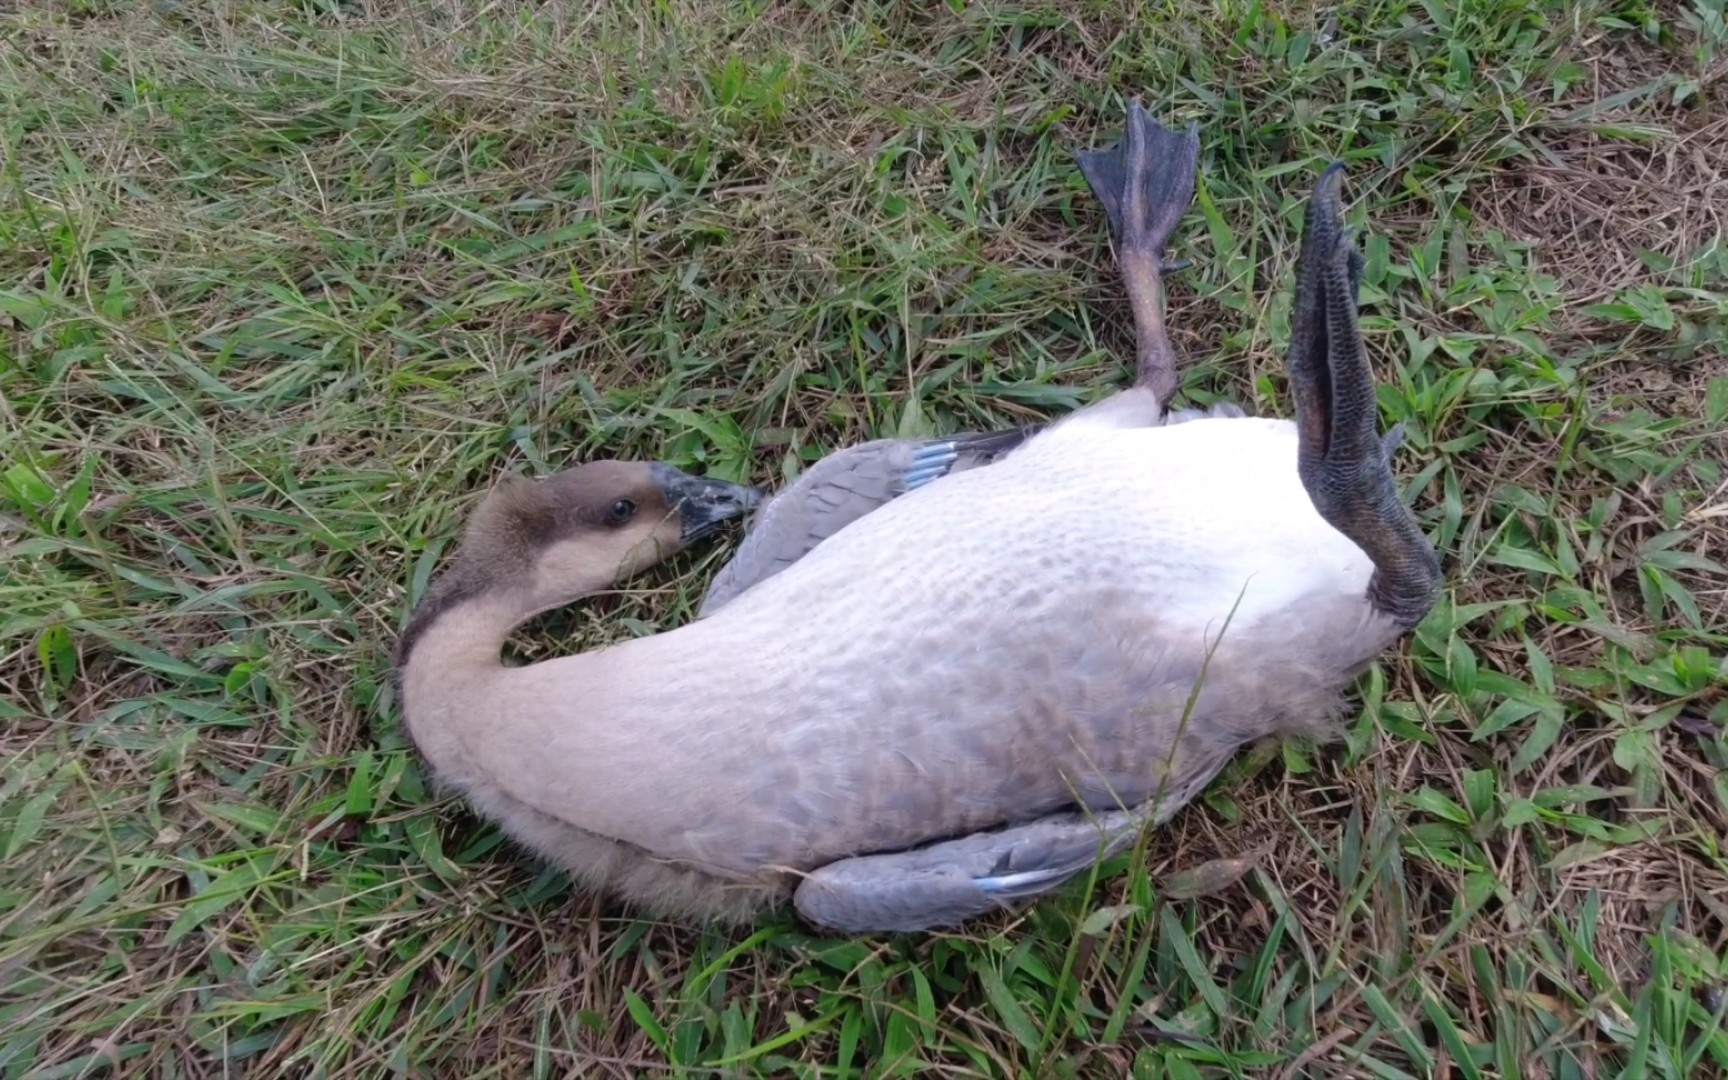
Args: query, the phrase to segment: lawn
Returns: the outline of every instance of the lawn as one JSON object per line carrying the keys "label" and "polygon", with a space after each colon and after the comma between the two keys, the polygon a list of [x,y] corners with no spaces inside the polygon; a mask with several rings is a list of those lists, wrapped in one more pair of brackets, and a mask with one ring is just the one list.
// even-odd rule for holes
{"label": "lawn", "polygon": [[[0,16],[0,1075],[10,1077],[157,1076],[1725,1077],[1728,1067],[1728,57],[1723,0],[1380,0],[1356,5],[1068,0],[542,3],[494,0],[25,0]],[[1059,415],[1129,381],[1133,336],[1103,217],[1070,153],[1116,140],[1129,94],[1169,124],[1202,124],[1200,194],[1178,237],[1169,313],[1189,399],[1291,416],[1283,368],[1301,200],[1324,165],[1342,158],[1368,261],[1362,311],[1385,423],[1407,422],[1399,479],[1446,562],[1447,594],[1423,627],[1364,676],[1341,743],[1254,747],[1144,848],[1043,904],[946,934],[848,940],[817,935],[786,914],[734,933],[656,923],[570,886],[428,784],[402,737],[387,664],[391,642],[490,483],[602,455],[654,459],[775,488],[824,451],[876,435],[975,430]],[[737,532],[619,591],[536,623],[517,652],[538,657],[680,625]]]}

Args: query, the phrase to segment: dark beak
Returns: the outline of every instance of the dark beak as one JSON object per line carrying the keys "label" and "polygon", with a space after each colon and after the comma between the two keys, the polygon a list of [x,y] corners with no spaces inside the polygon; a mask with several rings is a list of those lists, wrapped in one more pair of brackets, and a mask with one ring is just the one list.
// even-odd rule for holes
{"label": "dark beak", "polygon": [[665,464],[654,464],[653,474],[669,504],[679,512],[683,541],[689,543],[713,533],[728,521],[742,517],[760,504],[764,495],[757,489],[711,478],[697,477]]}

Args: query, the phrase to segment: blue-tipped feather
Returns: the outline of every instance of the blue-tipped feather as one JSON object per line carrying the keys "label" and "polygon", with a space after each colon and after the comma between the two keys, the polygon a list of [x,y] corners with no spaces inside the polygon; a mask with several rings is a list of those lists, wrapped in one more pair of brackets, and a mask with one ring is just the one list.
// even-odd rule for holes
{"label": "blue-tipped feather", "polygon": [[946,474],[958,457],[955,443],[950,441],[931,445],[920,449],[913,457],[913,464],[904,475],[903,484],[907,490],[912,490]]}

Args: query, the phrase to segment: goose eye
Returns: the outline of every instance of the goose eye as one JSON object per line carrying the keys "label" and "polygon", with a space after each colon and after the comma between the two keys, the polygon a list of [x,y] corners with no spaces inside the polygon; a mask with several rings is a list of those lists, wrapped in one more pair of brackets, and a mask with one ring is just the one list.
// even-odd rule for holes
{"label": "goose eye", "polygon": [[634,515],[637,508],[635,503],[627,499],[618,499],[610,507],[607,514],[608,523],[614,525],[620,525],[630,520]]}

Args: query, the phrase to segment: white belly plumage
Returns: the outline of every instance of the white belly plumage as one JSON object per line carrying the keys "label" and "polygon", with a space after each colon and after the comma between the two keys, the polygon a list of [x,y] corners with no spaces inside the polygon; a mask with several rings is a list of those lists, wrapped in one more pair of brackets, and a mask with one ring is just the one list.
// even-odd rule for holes
{"label": "white belly plumage", "polygon": [[1251,418],[1199,420],[1168,427],[1121,428],[1081,423],[1059,426],[995,466],[957,475],[903,497],[827,540],[782,580],[767,581],[740,600],[746,609],[804,596],[827,611],[838,594],[865,591],[865,608],[894,608],[901,619],[962,614],[940,590],[960,579],[995,582],[1001,598],[1022,580],[1044,592],[1107,582],[1112,589],[1144,587],[1165,623],[1207,625],[1242,597],[1234,621],[1251,623],[1261,615],[1280,612],[1318,593],[1363,593],[1374,568],[1364,552],[1319,516],[1297,474],[1296,429],[1290,421]]}

